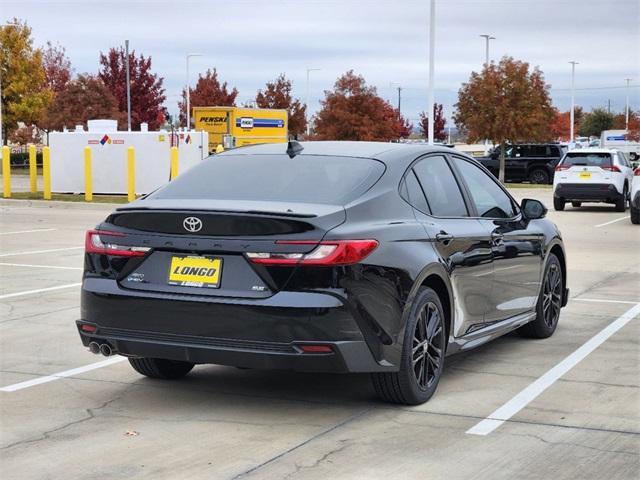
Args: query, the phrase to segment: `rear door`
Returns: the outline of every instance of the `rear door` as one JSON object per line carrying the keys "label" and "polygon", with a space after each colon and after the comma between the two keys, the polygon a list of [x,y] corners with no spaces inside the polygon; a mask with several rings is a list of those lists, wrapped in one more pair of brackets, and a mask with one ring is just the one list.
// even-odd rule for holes
{"label": "rear door", "polygon": [[479,167],[467,159],[454,156],[453,161],[455,168],[461,177],[474,204],[475,215],[486,230],[490,238],[493,267],[492,286],[484,322],[489,323],[506,319],[533,309],[538,297],[543,256],[542,247],[544,238],[542,230],[533,222],[528,222],[523,219],[515,202],[494,179]]}
{"label": "rear door", "polygon": [[452,172],[447,158],[443,155],[431,155],[418,160],[406,174],[405,179],[411,202],[416,208],[416,218],[420,221],[449,272],[456,297],[456,319],[452,329],[453,336],[460,337],[483,323],[491,292],[492,274],[490,239],[486,230],[477,219],[471,218],[466,200],[458,183]]}

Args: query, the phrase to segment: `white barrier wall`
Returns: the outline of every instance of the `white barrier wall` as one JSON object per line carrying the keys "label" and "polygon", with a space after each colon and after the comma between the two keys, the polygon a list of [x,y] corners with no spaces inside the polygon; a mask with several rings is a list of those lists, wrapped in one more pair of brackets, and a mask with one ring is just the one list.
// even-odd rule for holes
{"label": "white barrier wall", "polygon": [[[135,170],[136,194],[147,194],[170,180],[170,161],[171,132],[54,132],[49,135],[49,140],[51,155],[51,184],[53,192],[66,193],[83,193],[85,188],[84,165],[84,150],[88,145],[92,151],[93,193],[98,194],[127,194],[127,149],[132,145],[135,149],[136,166]],[[179,157],[179,174],[201,161],[208,155],[208,133],[191,131],[174,133],[174,144],[178,147]]]}

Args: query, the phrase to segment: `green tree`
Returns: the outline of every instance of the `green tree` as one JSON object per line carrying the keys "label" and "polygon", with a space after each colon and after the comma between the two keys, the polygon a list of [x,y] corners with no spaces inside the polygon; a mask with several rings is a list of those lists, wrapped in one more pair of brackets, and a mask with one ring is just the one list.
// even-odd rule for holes
{"label": "green tree", "polygon": [[472,141],[489,139],[495,144],[501,144],[499,181],[504,181],[505,160],[504,156],[505,144],[530,141],[546,141],[552,138],[551,126],[555,116],[555,110],[552,105],[549,93],[549,86],[545,83],[543,74],[537,67],[530,71],[528,63],[516,60],[510,57],[503,57],[499,63],[492,63],[479,73],[473,72],[468,82],[462,85],[458,95],[458,101],[453,119],[458,128]]}
{"label": "green tree", "polygon": [[589,113],[585,114],[579,129],[579,134],[586,137],[593,136],[599,137],[604,130],[611,130],[614,126],[615,118],[615,114],[608,112],[603,108],[596,108]]}
{"label": "green tree", "polygon": [[10,23],[0,26],[0,75],[2,79],[2,120],[3,138],[7,138],[6,134],[18,128],[18,122],[22,122],[26,125],[36,124],[41,118],[53,96],[52,91],[45,87],[45,74],[43,66],[43,55],[41,49],[33,49],[33,41],[31,37],[31,29],[26,23],[14,18]]}

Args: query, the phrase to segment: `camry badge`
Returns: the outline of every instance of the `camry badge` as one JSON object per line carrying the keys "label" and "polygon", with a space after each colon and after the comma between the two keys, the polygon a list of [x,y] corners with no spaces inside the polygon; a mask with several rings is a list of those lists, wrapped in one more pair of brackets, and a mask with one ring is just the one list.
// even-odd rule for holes
{"label": "camry badge", "polygon": [[195,233],[201,230],[203,225],[202,226],[202,222],[199,218],[195,217],[188,217],[183,220],[183,225],[184,229],[188,231],[188,232]]}

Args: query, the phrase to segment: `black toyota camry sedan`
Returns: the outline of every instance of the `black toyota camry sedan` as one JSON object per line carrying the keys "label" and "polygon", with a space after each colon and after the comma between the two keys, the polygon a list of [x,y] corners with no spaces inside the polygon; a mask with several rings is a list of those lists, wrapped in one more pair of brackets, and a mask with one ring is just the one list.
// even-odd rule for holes
{"label": "black toyota camry sedan", "polygon": [[77,327],[83,343],[94,353],[126,355],[135,370],[152,378],[174,379],[184,376],[197,364],[214,364],[263,369],[285,369],[308,372],[370,372],[375,390],[385,401],[417,405],[429,399],[436,389],[448,355],[478,346],[517,328],[526,337],[545,338],[553,334],[568,296],[565,254],[560,232],[545,216],[547,210],[538,200],[523,200],[520,206],[486,169],[471,158],[450,148],[367,142],[292,142],[241,148],[210,157],[156,191],[111,213],[95,230],[87,231],[81,314]]}

